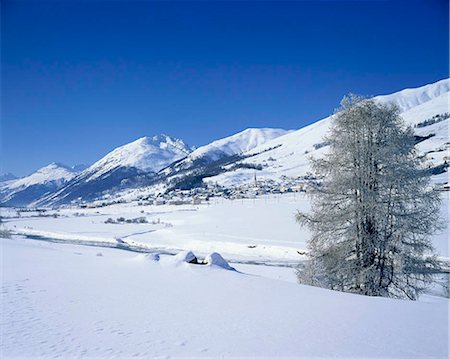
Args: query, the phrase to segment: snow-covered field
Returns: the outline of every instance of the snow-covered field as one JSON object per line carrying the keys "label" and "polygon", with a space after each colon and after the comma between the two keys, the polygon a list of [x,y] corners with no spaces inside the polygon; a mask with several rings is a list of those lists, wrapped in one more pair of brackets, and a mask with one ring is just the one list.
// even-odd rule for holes
{"label": "snow-covered field", "polygon": [[422,303],[380,298],[373,298],[341,293],[211,267],[173,262],[170,256],[162,256],[158,263],[145,255],[120,250],[16,239],[2,239],[2,309],[1,322],[2,340],[1,357],[8,357],[205,357],[254,356],[277,357],[287,356],[298,357],[334,356],[355,357],[448,357],[448,299],[428,297]]}
{"label": "snow-covered field", "polygon": [[[1,357],[228,357],[232,356],[299,357],[448,357],[449,299],[426,295],[416,302],[366,297],[297,285],[293,266],[301,260],[309,233],[296,224],[294,217],[297,210],[308,210],[309,202],[304,196],[291,194],[232,201],[217,199],[208,205],[158,206],[141,206],[131,203],[91,209],[64,209],[46,212],[47,217],[38,217],[36,212],[22,212],[19,219],[15,210],[2,209],[4,227],[16,233],[9,239],[0,239],[2,255],[2,269]],[[214,251],[221,253],[237,271],[229,271],[218,267],[179,263],[173,255],[163,254],[158,262],[151,255],[101,246],[116,245],[162,253],[175,253],[188,248],[201,258]],[[433,238],[440,257],[449,260],[447,230]],[[109,218],[116,220],[120,217],[127,219],[144,217],[148,223],[104,223]],[[63,244],[27,238],[23,235],[36,235],[68,242]],[[448,193],[444,193],[443,214],[447,219]]]}
{"label": "snow-covered field", "polygon": [[[228,261],[252,261],[282,263],[296,263],[304,257],[299,254],[305,250],[310,234],[306,228],[301,228],[295,221],[296,211],[309,211],[309,200],[304,194],[290,193],[283,195],[267,195],[252,199],[235,200],[213,199],[210,204],[194,205],[185,205],[139,206],[135,203],[114,205],[100,208],[84,209],[62,209],[57,212],[48,210],[47,217],[37,217],[34,212],[22,213],[20,218],[11,218],[5,224],[6,228],[23,235],[38,235],[54,239],[93,242],[106,242],[112,244],[123,243],[151,250],[163,250],[175,253],[181,250],[192,250],[202,256],[214,251],[220,252]],[[450,258],[448,244],[447,231],[434,236],[434,244],[440,257]],[[104,223],[110,218],[116,221],[120,216],[125,219],[145,218],[148,223]],[[448,219],[448,193],[443,193],[444,199],[442,209],[443,217]],[[54,213],[58,214],[57,218],[51,217]],[[15,211],[10,211],[11,215],[15,215]]]}
{"label": "snow-covered field", "polygon": [[[59,239],[94,241],[116,243],[118,239],[129,244],[151,249],[163,249],[171,251],[190,249],[201,255],[218,250],[227,260],[245,260],[296,262],[301,258],[297,250],[303,251],[309,234],[306,230],[299,227],[294,217],[298,209],[307,210],[310,204],[303,195],[296,194],[267,196],[256,199],[232,200],[214,199],[211,204],[172,206],[174,205],[152,206],[138,206],[134,204],[124,204],[92,209],[60,210],[58,218],[48,217],[26,217],[28,213],[23,213],[21,217],[12,219],[6,223],[6,227],[21,234],[32,234]],[[149,223],[144,224],[130,223],[104,223],[109,217],[116,221],[120,216],[129,219],[144,217]]]}

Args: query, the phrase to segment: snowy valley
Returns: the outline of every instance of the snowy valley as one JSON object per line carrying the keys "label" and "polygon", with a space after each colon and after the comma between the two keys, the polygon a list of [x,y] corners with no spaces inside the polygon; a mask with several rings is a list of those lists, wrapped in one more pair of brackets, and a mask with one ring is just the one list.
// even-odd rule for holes
{"label": "snowy valley", "polygon": [[[180,140],[164,135],[142,138],[117,148],[87,168],[81,170],[53,163],[24,178],[16,179],[9,176],[0,182],[2,299],[0,357],[100,357],[117,358],[142,357],[307,357],[448,358],[448,336],[450,252],[447,227],[432,238],[438,260],[444,264],[445,271],[436,275],[436,282],[416,302],[344,293],[298,284],[295,271],[304,259],[311,233],[295,221],[297,211],[309,212],[311,204],[304,187],[310,177],[309,156],[323,156],[328,147],[324,138],[332,120],[331,116],[295,131],[267,128],[246,130],[195,149]],[[417,152],[426,159],[427,168],[443,199],[441,210],[442,218],[448,219],[449,192],[448,167],[450,143],[448,135],[450,78],[436,83],[375,98],[379,102],[392,101],[397,104],[406,123],[414,128]],[[195,254],[197,264],[189,259],[188,250]]]}
{"label": "snowy valley", "polygon": [[[1,239],[3,260],[2,309],[1,324],[3,336],[2,352],[5,357],[25,356],[64,357],[234,357],[255,356],[332,357],[427,357],[446,358],[448,354],[448,277],[441,278],[419,301],[411,302],[393,299],[366,297],[296,284],[295,268],[303,259],[310,233],[295,222],[294,216],[297,210],[308,210],[309,202],[303,194],[289,193],[237,200],[219,199],[201,205],[141,205],[134,203],[95,208],[71,208],[43,211],[6,209],[2,211],[4,227],[11,231],[10,238]],[[185,263],[183,255],[191,249],[200,261],[212,253],[219,252],[236,272],[217,265],[201,265]],[[444,262],[449,260],[448,235],[446,231],[432,238],[439,256]],[[447,212],[448,200],[447,196],[441,210]]]}

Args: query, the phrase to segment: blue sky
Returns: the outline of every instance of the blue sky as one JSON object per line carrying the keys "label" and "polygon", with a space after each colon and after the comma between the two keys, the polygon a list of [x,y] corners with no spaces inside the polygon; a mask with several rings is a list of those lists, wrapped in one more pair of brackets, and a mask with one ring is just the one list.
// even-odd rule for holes
{"label": "blue sky", "polygon": [[224,2],[212,1],[208,2],[58,1],[3,1],[1,5],[2,58],[1,77],[1,118],[2,142],[1,171],[24,175],[50,162],[91,164],[114,148],[142,136],[164,133],[183,139],[189,144],[198,146],[250,127],[274,127],[297,129],[331,114],[344,94],[351,92],[366,95],[386,94],[408,87],[416,87],[448,77],[448,2],[439,0],[413,1],[358,1]]}

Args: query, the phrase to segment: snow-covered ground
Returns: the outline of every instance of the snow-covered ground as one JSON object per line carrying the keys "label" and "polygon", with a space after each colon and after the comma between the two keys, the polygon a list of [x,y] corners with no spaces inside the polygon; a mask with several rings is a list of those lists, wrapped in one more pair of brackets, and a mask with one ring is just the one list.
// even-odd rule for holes
{"label": "snow-covered ground", "polygon": [[[112,244],[123,243],[147,249],[162,250],[170,252],[177,252],[181,250],[191,250],[202,256],[214,251],[220,252],[228,261],[254,261],[266,263],[296,263],[304,257],[300,254],[305,251],[310,234],[306,228],[302,228],[295,222],[295,215],[298,210],[306,212],[309,208],[309,200],[304,194],[291,193],[283,195],[267,195],[251,199],[235,200],[213,199],[209,205],[185,205],[139,206],[135,203],[114,205],[102,208],[86,209],[62,209],[57,213],[59,217],[33,217],[33,213],[22,213],[21,218],[11,218],[5,223],[5,227],[19,234],[38,235],[50,238],[64,240],[96,242],[106,242]],[[450,258],[447,234],[447,230],[434,236],[434,244],[440,257]],[[144,217],[148,223],[105,223],[109,218],[116,220],[121,217],[131,219]],[[442,216],[448,219],[448,193],[443,192]]]}
{"label": "snow-covered ground", "polygon": [[[302,195],[293,193],[244,200],[213,200],[209,205],[157,206],[142,206],[132,203],[99,208],[67,209],[46,212],[44,217],[35,212],[22,212],[19,219],[15,209],[2,209],[3,226],[14,233],[10,239],[0,239],[2,280],[1,346],[0,357],[199,357],[262,356],[318,357],[448,357],[448,319],[449,299],[426,295],[416,302],[358,296],[298,285],[293,268],[300,260],[310,234],[296,224],[294,216],[297,210],[309,210],[309,201]],[[171,255],[161,253],[159,262],[151,255],[101,246],[117,246],[172,254],[188,248],[201,258],[214,251],[221,253],[237,271],[229,271],[217,267],[180,263]],[[433,238],[439,257],[449,260],[447,230]],[[105,223],[109,217],[116,221],[120,217],[126,219],[145,218],[148,223]],[[63,244],[26,238],[22,235],[36,235],[67,242]],[[448,193],[443,193],[443,216],[448,219]],[[75,244],[80,242],[98,247]]]}
{"label": "snow-covered ground", "polygon": [[[294,217],[298,209],[304,210],[309,207],[309,203],[304,196],[297,194],[267,196],[256,199],[233,200],[215,199],[208,205],[188,205],[138,206],[134,204],[125,204],[93,209],[60,210],[58,218],[48,217],[28,217],[24,212],[21,217],[8,220],[6,227],[18,233],[40,235],[51,238],[116,243],[118,239],[129,244],[151,249],[162,249],[173,251],[190,249],[201,255],[217,250],[229,260],[247,260],[297,262],[301,257],[297,251],[303,251],[309,234],[306,230],[299,227]],[[116,221],[120,216],[129,219],[144,217],[150,223],[144,224],[128,223],[116,224],[104,223],[109,217]]]}
{"label": "snow-covered ground", "polygon": [[223,269],[175,262],[168,256],[162,256],[159,262],[145,255],[121,250],[53,243],[16,238],[1,240],[2,256],[2,274],[1,357],[220,357],[243,356],[286,357],[433,357],[448,358],[448,299],[429,297],[417,302],[367,297],[330,291]]}

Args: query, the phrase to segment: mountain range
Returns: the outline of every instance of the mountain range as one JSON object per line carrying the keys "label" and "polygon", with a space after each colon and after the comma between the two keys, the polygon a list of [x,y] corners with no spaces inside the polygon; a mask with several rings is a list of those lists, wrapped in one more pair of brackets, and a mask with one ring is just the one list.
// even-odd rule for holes
{"label": "mountain range", "polygon": [[[214,183],[228,188],[250,183],[256,175],[259,180],[279,181],[285,178],[300,178],[309,174],[309,157],[322,155],[327,148],[324,138],[333,120],[333,115],[295,131],[267,128],[250,128],[228,137],[216,140],[198,148],[189,147],[181,140],[165,135],[143,137],[115,149],[89,167],[69,167],[55,162],[23,178],[17,179],[10,175],[0,181],[0,205],[5,206],[54,206],[71,203],[89,202],[99,199],[110,199],[125,191],[136,188],[162,192],[172,188],[190,188],[208,183]],[[448,136],[449,114],[450,78],[435,83],[412,89],[406,89],[392,94],[374,97],[375,101],[382,103],[392,102],[397,104],[406,123],[414,127],[418,153],[425,158],[433,174],[433,182],[448,186],[448,175],[447,171],[450,142]]]}

